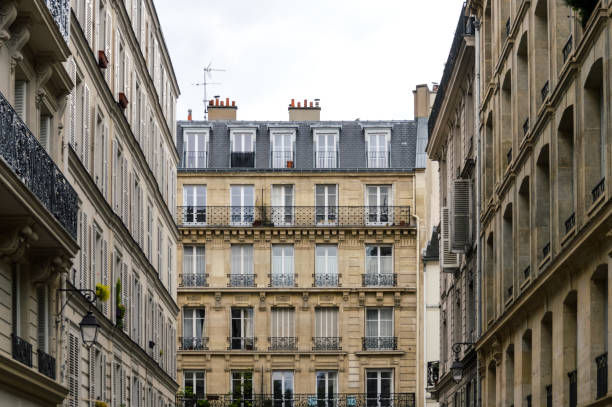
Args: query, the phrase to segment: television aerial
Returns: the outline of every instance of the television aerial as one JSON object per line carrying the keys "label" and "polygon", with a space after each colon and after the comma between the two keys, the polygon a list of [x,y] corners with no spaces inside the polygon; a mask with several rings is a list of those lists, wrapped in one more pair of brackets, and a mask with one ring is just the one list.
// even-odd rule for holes
{"label": "television aerial", "polygon": [[208,107],[207,87],[211,85],[220,85],[220,82],[208,82],[212,77],[212,72],[225,72],[225,69],[219,69],[211,67],[212,63],[211,61],[203,70],[203,82],[193,84],[196,86],[203,86],[204,93],[204,97],[203,101],[204,105],[204,119],[207,120]]}

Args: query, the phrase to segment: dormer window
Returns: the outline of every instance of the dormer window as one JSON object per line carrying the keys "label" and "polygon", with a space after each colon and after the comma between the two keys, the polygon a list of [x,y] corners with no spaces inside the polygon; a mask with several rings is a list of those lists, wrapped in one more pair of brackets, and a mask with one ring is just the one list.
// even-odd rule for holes
{"label": "dormer window", "polygon": [[208,150],[209,134],[209,129],[184,129],[183,154],[182,160],[184,168],[207,168],[208,158],[207,154]]}
{"label": "dormer window", "polygon": [[367,166],[369,168],[390,168],[390,143],[391,129],[365,129],[366,152]]}
{"label": "dormer window", "polygon": [[315,129],[314,132],[315,158],[315,168],[338,168],[338,149],[339,131],[336,129]]}
{"label": "dormer window", "polygon": [[296,136],[295,129],[274,129],[270,131],[271,149],[271,164],[272,168],[293,168],[295,159],[295,140]]}
{"label": "dormer window", "polygon": [[255,168],[255,140],[256,136],[255,129],[232,129],[230,134],[231,140],[231,168]]}

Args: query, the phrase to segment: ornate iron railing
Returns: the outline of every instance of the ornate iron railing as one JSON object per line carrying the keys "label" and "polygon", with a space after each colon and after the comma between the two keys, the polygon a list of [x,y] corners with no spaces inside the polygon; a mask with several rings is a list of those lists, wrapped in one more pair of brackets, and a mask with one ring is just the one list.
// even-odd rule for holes
{"label": "ornate iron railing", "polygon": [[37,351],[38,355],[38,371],[48,377],[55,380],[56,376],[56,362],[54,358],[45,352],[40,349]]}
{"label": "ornate iron railing", "polygon": [[269,345],[269,350],[297,350],[297,337],[268,337]]}
{"label": "ornate iron railing", "polygon": [[362,275],[362,286],[365,287],[391,286],[397,286],[397,273],[367,273]]}
{"label": "ornate iron railing", "polygon": [[76,241],[77,235],[77,224],[78,198],[77,194],[54,162],[18,115],[2,93],[0,93],[0,156],[16,175],[58,221]]}
{"label": "ornate iron railing", "polygon": [[229,282],[229,287],[255,287],[255,276],[257,275],[250,273],[252,274],[228,274]]}
{"label": "ornate iron railing", "polygon": [[296,283],[295,282],[295,278],[294,274],[284,273],[271,273],[270,276],[270,283],[271,287],[294,287]]}
{"label": "ornate iron railing", "polygon": [[549,90],[549,81],[547,80],[543,86],[541,90],[541,94],[542,102],[544,102],[545,101],[547,96],[548,96]]}
{"label": "ornate iron railing", "polygon": [[207,279],[209,274],[200,273],[196,274],[191,274],[179,274],[179,287],[208,287]]}
{"label": "ornate iron railing", "polygon": [[530,272],[530,265],[528,265],[523,271],[524,279],[527,280],[525,279],[529,278]]}
{"label": "ornate iron railing", "polygon": [[183,153],[181,165],[182,168],[189,169],[207,168],[208,164],[208,160],[207,151],[184,151]]}
{"label": "ornate iron railing", "polygon": [[568,218],[565,222],[565,230],[566,234],[574,228],[575,224],[575,212],[573,212]]}
{"label": "ornate iron railing", "polygon": [[397,337],[363,337],[362,340],[363,346],[363,350],[397,350]]}
{"label": "ornate iron railing", "polygon": [[550,253],[550,242],[547,242],[542,249],[542,254],[544,258]]}
{"label": "ornate iron railing", "polygon": [[434,387],[437,383],[439,379],[439,361],[430,361],[427,365],[427,387]]}
{"label": "ornate iron railing", "polygon": [[317,351],[334,350],[342,350],[340,345],[341,341],[341,337],[313,337],[313,350]]}
{"label": "ornate iron railing", "polygon": [[70,0],[46,0],[45,2],[51,14],[59,29],[62,36],[67,43],[69,42],[70,34]]}
{"label": "ornate iron railing", "polygon": [[339,281],[339,273],[319,273],[314,273],[314,287],[338,287]]}
{"label": "ornate iron railing", "polygon": [[293,168],[295,163],[294,152],[291,150],[272,150],[271,153],[271,164],[272,168]]}
{"label": "ornate iron railing", "polygon": [[12,357],[16,360],[28,366],[28,367],[32,367],[32,345],[23,339],[16,335],[12,333]]}
{"label": "ornate iron railing", "polygon": [[603,397],[607,394],[608,388],[608,373],[607,352],[595,358],[597,376],[596,397],[598,399]]}
{"label": "ornate iron railing", "polygon": [[601,195],[603,195],[605,188],[605,176],[592,190],[592,194],[593,202],[596,202]]}
{"label": "ornate iron railing", "polygon": [[249,206],[178,206],[177,211],[177,220],[180,227],[365,227],[396,226],[411,227],[411,219],[410,206]]}
{"label": "ornate iron railing", "polygon": [[573,371],[568,372],[569,390],[569,407],[576,407],[577,405],[577,370],[573,370]]}
{"label": "ornate iron railing", "polygon": [[338,155],[337,151],[315,151],[315,168],[337,168],[338,164]]}
{"label": "ornate iron railing", "polygon": [[566,62],[572,50],[573,38],[571,34],[570,35],[565,45],[564,46],[562,51],[563,55],[563,62]]}
{"label": "ornate iron railing", "polygon": [[507,164],[509,165],[511,163],[512,159],[512,148],[510,148],[507,153]]}
{"label": "ornate iron railing", "polygon": [[390,164],[390,151],[367,151],[367,162],[368,168],[389,168]]}
{"label": "ornate iron railing", "polygon": [[297,394],[286,392],[282,394],[252,394],[246,397],[237,397],[230,394],[209,394],[205,396],[196,395],[192,396],[180,395],[176,397],[176,407],[196,407],[207,399],[209,407],[228,407],[232,406],[245,407],[415,407],[415,393],[356,393],[352,394],[346,393],[335,393],[323,395],[311,394]]}
{"label": "ornate iron railing", "polygon": [[257,338],[251,337],[228,337],[229,346],[227,350],[257,350],[255,345]]}
{"label": "ornate iron railing", "polygon": [[231,152],[230,157],[230,163],[232,168],[254,168],[255,164],[255,152]]}
{"label": "ornate iron railing", "polygon": [[545,387],[546,395],[546,407],[551,407],[553,406],[552,401],[553,400],[552,385],[548,385]]}
{"label": "ornate iron railing", "polygon": [[179,337],[180,346],[179,344],[179,350],[208,350],[208,337]]}

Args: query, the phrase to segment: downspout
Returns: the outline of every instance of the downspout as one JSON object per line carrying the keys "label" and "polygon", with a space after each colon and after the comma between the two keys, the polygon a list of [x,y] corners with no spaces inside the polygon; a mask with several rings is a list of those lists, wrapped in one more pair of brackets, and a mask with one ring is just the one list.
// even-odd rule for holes
{"label": "downspout", "polygon": [[[413,215],[416,221],[416,262],[417,285],[416,284],[417,292],[417,319],[421,319],[418,325],[421,324],[424,329],[424,314],[421,318],[421,312],[424,312],[423,307],[424,301],[423,290],[419,290],[421,280],[420,273],[420,219],[416,212],[416,171],[413,181],[413,203],[415,208]],[[425,389],[423,380],[426,376],[426,372],[425,353],[423,348],[421,345],[420,350],[422,354],[421,360],[423,364],[420,369],[422,370],[422,374],[417,375],[417,384],[418,388],[414,398],[418,396],[419,390],[422,395],[423,407],[425,404]],[[421,331],[417,336],[417,343],[422,340],[423,330],[422,328]],[[423,301],[418,297],[423,295]],[[417,356],[417,362],[419,359],[418,354]]]}
{"label": "downspout", "polygon": [[[481,141],[480,108],[481,91],[480,58],[480,21],[474,15],[475,39],[475,79],[476,97],[474,101],[475,122],[475,130],[477,141],[476,172],[476,237],[478,240],[476,256],[477,256],[476,269],[476,295],[477,299],[476,310],[476,338],[479,338],[482,331],[482,321],[481,308],[482,300],[481,289],[482,279],[481,266],[482,242],[480,230],[481,198]],[[476,372],[476,383],[478,400],[482,399],[482,392],[480,374],[477,363]],[[476,399],[474,403],[479,403]]]}

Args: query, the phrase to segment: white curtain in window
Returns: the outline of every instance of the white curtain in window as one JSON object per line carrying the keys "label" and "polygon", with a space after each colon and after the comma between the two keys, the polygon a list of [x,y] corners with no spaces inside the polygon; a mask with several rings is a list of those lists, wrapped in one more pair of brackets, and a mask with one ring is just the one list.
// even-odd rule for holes
{"label": "white curtain in window", "polygon": [[271,337],[295,337],[295,331],[294,310],[290,308],[278,308],[272,309],[271,316]]}
{"label": "white curtain in window", "polygon": [[316,257],[315,272],[318,274],[328,274],[337,275],[337,246],[333,245],[316,245]]}
{"label": "white curtain in window", "polygon": [[231,245],[231,274],[253,274],[253,245]]}
{"label": "white curtain in window", "polygon": [[338,309],[330,307],[321,307],[315,309],[315,337],[338,337]]}
{"label": "white curtain in window", "polygon": [[389,337],[393,336],[393,322],[392,317],[394,309],[386,307],[387,308],[368,308],[366,311],[366,337]]}

